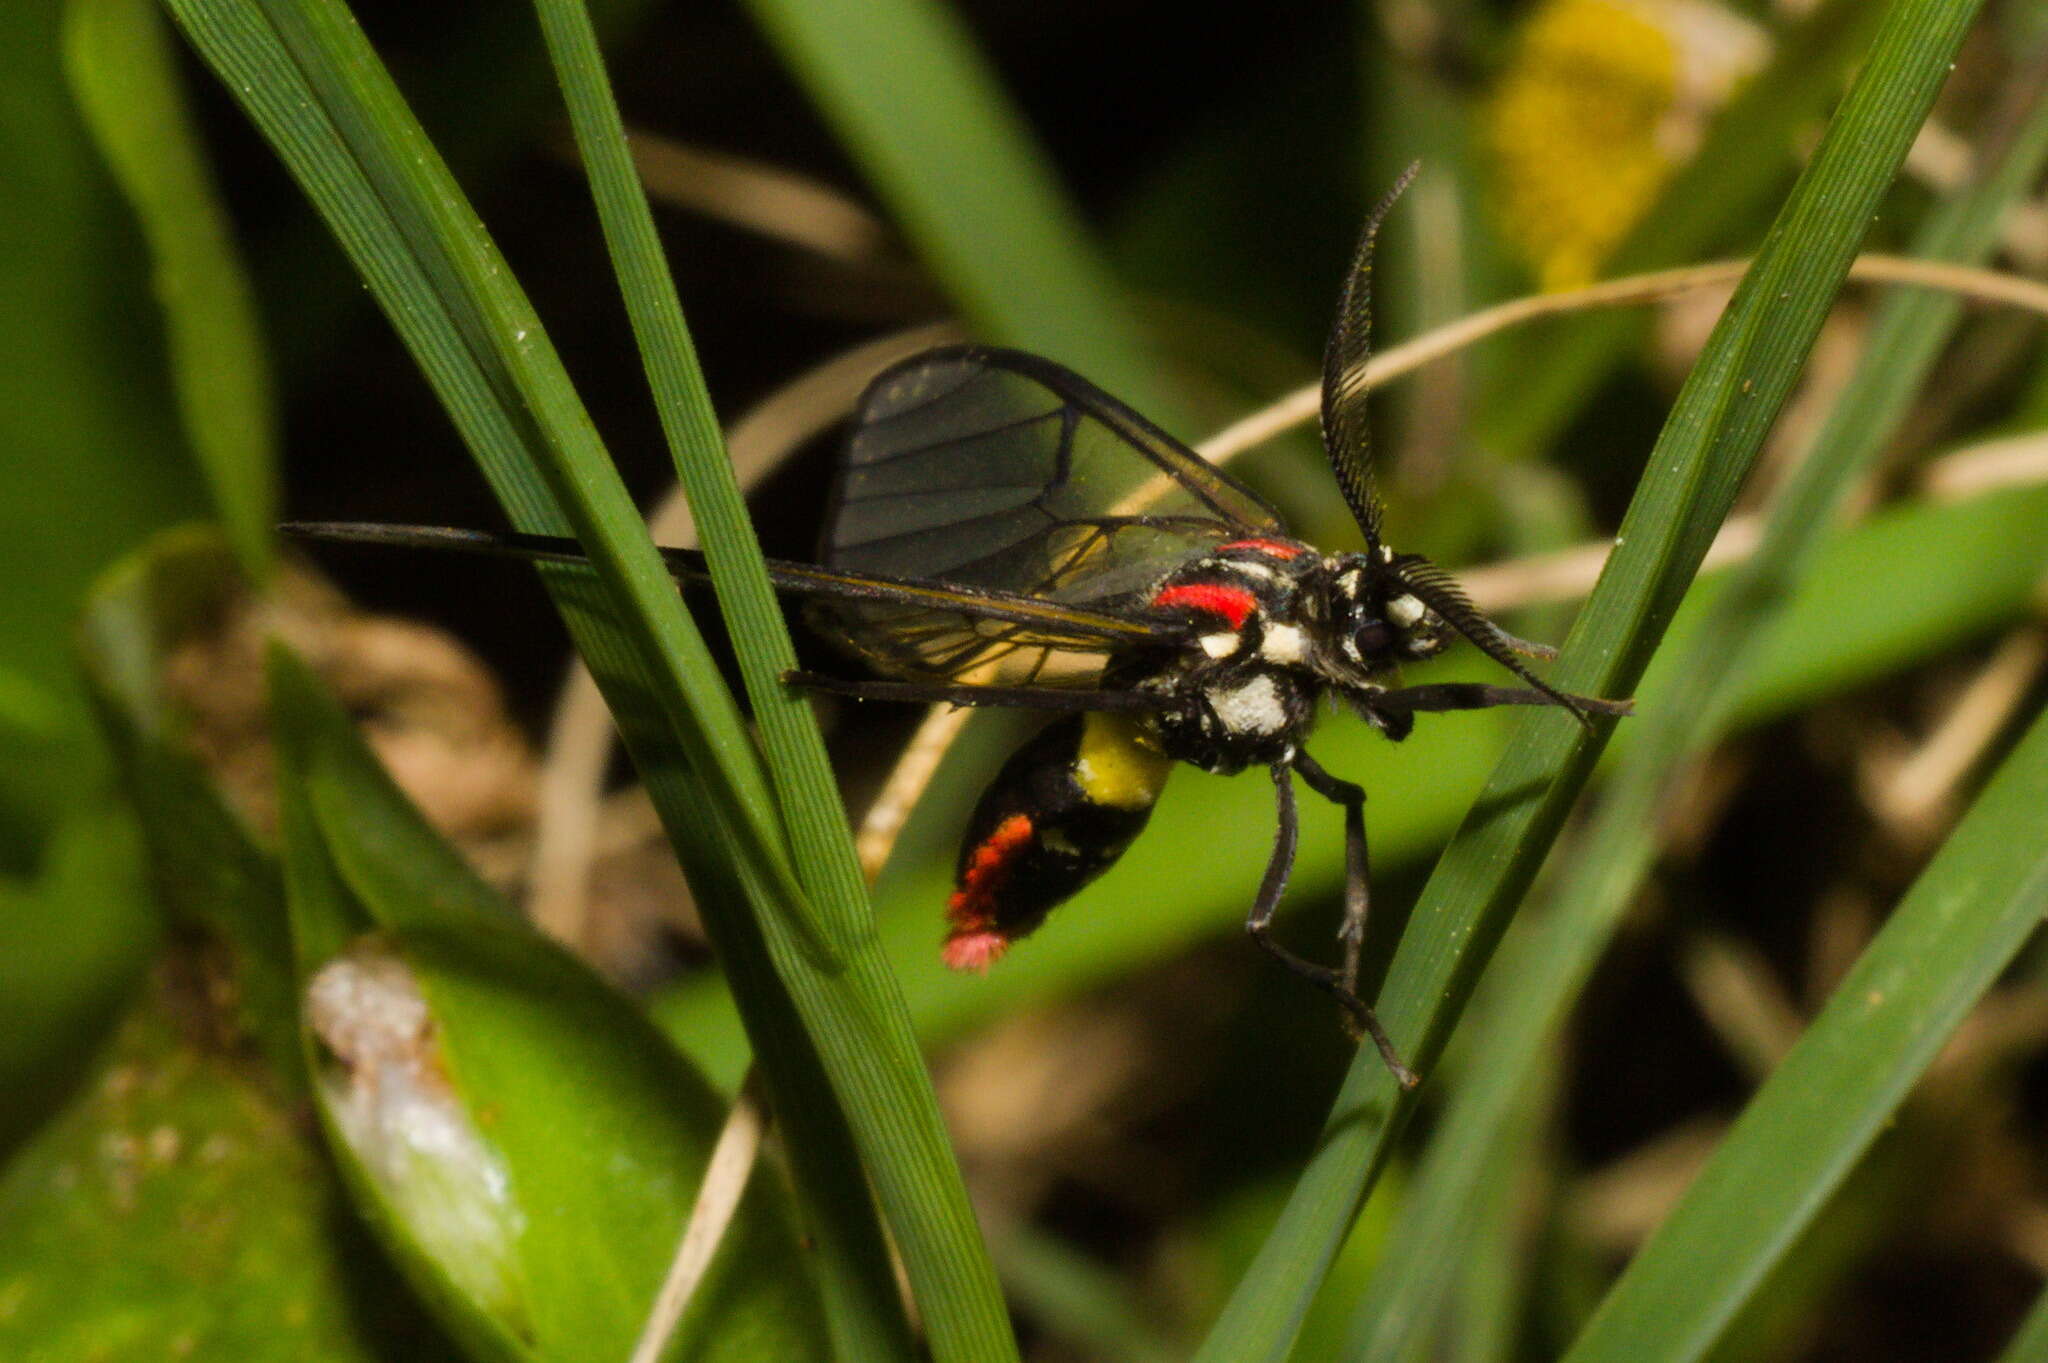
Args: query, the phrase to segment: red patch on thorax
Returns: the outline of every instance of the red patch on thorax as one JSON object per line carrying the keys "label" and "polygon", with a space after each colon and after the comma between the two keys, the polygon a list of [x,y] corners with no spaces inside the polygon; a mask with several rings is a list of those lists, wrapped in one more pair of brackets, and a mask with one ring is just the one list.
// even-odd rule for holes
{"label": "red patch on thorax", "polygon": [[1287,541],[1262,538],[1248,538],[1217,545],[1218,552],[1234,550],[1249,550],[1284,560],[1290,560],[1298,557],[1305,551],[1304,546]]}
{"label": "red patch on thorax", "polygon": [[1191,608],[1221,617],[1234,629],[1240,627],[1257,606],[1257,600],[1251,591],[1242,587],[1221,583],[1196,581],[1166,587],[1153,596],[1150,604],[1156,608]]}
{"label": "red patch on thorax", "polygon": [[995,923],[994,901],[1014,867],[1017,855],[1034,841],[1035,832],[1029,815],[1019,813],[1006,816],[973,851],[959,875],[958,886],[947,902],[947,915],[953,926],[941,953],[946,964],[953,969],[983,971],[1008,948],[1009,938]]}

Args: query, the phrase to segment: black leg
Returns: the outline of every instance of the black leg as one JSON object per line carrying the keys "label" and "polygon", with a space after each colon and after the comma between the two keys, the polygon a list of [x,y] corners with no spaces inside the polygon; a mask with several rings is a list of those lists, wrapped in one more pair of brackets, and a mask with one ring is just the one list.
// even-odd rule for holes
{"label": "black leg", "polygon": [[[1274,846],[1255,901],[1247,920],[1246,929],[1261,945],[1298,969],[1305,966],[1270,939],[1269,926],[1284,892],[1292,867],[1298,841],[1299,821],[1290,768],[1284,765],[1276,765],[1269,769],[1276,789],[1277,823]],[[1309,966],[1312,971],[1320,968]]]}
{"label": "black leg", "polygon": [[[1338,971],[1306,961],[1274,940],[1269,929],[1291,871],[1298,839],[1299,819],[1292,783],[1292,769],[1284,764],[1271,767],[1275,787],[1278,822],[1274,847],[1256,900],[1246,922],[1246,933],[1286,968],[1334,996],[1362,1031],[1373,1039],[1387,1067],[1403,1088],[1411,1089],[1419,1085],[1419,1077],[1402,1062],[1371,1008],[1358,997]],[[1315,787],[1318,779],[1331,779],[1317,767],[1318,777],[1303,776]]]}
{"label": "black leg", "polygon": [[1361,786],[1334,776],[1305,752],[1297,752],[1294,768],[1317,794],[1341,807],[1344,817],[1346,874],[1344,917],[1338,932],[1344,955],[1341,981],[1346,991],[1356,996],[1360,960],[1370,908],[1370,886],[1367,836],[1363,813],[1367,794]]}
{"label": "black leg", "polygon": [[1633,703],[1522,688],[1508,688],[1475,683],[1441,683],[1394,689],[1369,696],[1367,703],[1374,710],[1403,713],[1477,709],[1513,705],[1562,706],[1583,714],[1627,715],[1633,712]]}

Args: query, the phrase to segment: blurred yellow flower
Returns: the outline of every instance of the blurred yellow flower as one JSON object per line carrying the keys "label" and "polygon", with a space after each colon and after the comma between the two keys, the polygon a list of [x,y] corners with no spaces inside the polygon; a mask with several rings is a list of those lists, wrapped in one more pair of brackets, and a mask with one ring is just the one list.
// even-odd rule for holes
{"label": "blurred yellow flower", "polygon": [[1642,215],[1676,166],[1691,152],[1706,121],[1737,81],[1761,64],[1766,41],[1753,24],[1705,0],[1548,0],[1526,20],[1517,49],[1486,112],[1484,131],[1494,164],[1496,201],[1507,238],[1518,247],[1546,291],[1573,287],[1593,280],[1606,257]]}

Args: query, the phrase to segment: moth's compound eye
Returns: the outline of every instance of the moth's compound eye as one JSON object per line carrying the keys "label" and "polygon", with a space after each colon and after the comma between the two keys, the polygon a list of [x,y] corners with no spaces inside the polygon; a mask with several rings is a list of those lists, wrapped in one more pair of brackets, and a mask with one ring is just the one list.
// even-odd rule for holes
{"label": "moth's compound eye", "polygon": [[1394,643],[1394,630],[1385,620],[1373,618],[1364,621],[1354,630],[1353,641],[1357,652],[1361,658],[1370,658],[1386,653]]}

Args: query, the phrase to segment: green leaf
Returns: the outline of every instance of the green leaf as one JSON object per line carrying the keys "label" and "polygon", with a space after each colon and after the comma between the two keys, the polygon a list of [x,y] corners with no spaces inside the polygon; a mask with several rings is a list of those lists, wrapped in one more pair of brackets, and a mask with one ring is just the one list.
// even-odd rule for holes
{"label": "green leaf", "polygon": [[141,994],[87,1090],[11,1163],[0,1185],[0,1356],[28,1360],[142,1359],[178,1356],[260,1363],[355,1363],[448,1355],[445,1344],[411,1312],[398,1285],[364,1269],[361,1231],[337,1215],[334,1183],[296,1107],[230,1050],[206,1045],[203,966],[190,956],[172,956]]}
{"label": "green leaf", "polygon": [[66,88],[60,60],[60,0],[25,0],[0,7],[0,90],[6,91],[7,135],[0,139],[0,179],[21,209],[0,214],[0,450],[6,450],[0,533],[8,567],[0,576],[0,668],[40,690],[55,706],[44,735],[31,746],[12,733],[0,735],[0,870],[27,875],[41,856],[41,842],[74,810],[93,801],[106,770],[72,666],[68,632],[93,574],[147,533],[203,511],[203,490],[184,451],[155,338],[146,279],[137,265],[131,217],[109,180]]}
{"label": "green leaf", "polygon": [[[1613,555],[1551,674],[1555,685],[1586,694],[1625,694],[1634,687],[1791,387],[1883,194],[1936,94],[1977,5],[1966,0],[1895,0],[1868,58],[1681,393],[1622,526]],[[1413,1064],[1430,1066],[1597,756],[1600,744],[1561,715],[1529,714],[1517,720],[1510,746],[1417,904],[1380,996],[1380,1015]],[[1293,1198],[1197,1357],[1211,1363],[1282,1358],[1409,1106],[1369,1049],[1353,1066]]]}
{"label": "green leaf", "polygon": [[0,732],[13,740],[44,740],[54,735],[61,725],[62,713],[60,702],[52,692],[16,669],[0,667]]}
{"label": "green leaf", "polygon": [[281,883],[274,857],[259,846],[186,743],[188,724],[165,674],[179,650],[205,643],[248,602],[248,589],[220,532],[212,527],[188,527],[164,532],[107,571],[96,584],[78,628],[81,665],[126,796],[138,816],[148,857],[150,887],[170,923],[203,934],[225,953],[224,973],[232,982],[233,1028],[260,1045],[280,1084],[295,1087],[300,1074],[296,995]]}
{"label": "green leaf", "polygon": [[245,572],[258,581],[268,573],[276,499],[276,424],[256,307],[181,88],[168,31],[153,0],[67,0],[65,38],[66,65],[74,94],[143,231],[153,265],[152,281],[165,323],[166,346],[186,435],[209,485],[216,510]]}
{"label": "green leaf", "polygon": [[32,883],[0,883],[0,1092],[9,1096],[0,1109],[0,1159],[68,1097],[88,1068],[153,951],[160,929],[144,884],[141,852],[133,823],[112,810],[81,811],[62,825],[48,847],[44,867]]}
{"label": "green leaf", "polygon": [[2048,898],[2048,715],[2038,718],[1798,1043],[1773,1072],[1674,1211],[1633,1260],[1566,1358],[1568,1363],[1698,1359],[1868,1146],[1973,1004],[2037,927]]}
{"label": "green leaf", "polygon": [[[357,738],[346,716],[305,669],[279,650],[270,669],[280,756],[288,883],[306,983],[309,1059],[330,1141],[356,1195],[449,1328],[485,1357],[615,1360],[630,1351],[666,1268],[723,1117],[722,1103],[625,998],[514,916],[410,806]],[[677,1356],[722,1360],[810,1356],[823,1344],[816,1298],[776,1183],[755,1179],[684,1321]],[[375,926],[372,934],[349,935],[350,920]]]}

